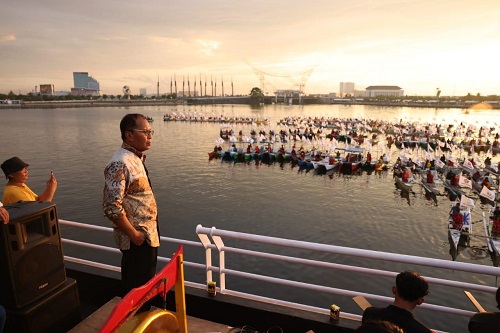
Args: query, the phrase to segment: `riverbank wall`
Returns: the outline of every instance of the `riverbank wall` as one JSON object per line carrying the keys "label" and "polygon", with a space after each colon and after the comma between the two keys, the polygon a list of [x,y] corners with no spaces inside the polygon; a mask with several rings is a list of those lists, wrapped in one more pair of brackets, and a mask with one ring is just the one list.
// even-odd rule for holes
{"label": "riverbank wall", "polygon": [[454,108],[486,110],[487,109],[500,109],[500,103],[475,103],[455,101],[454,102],[446,101],[393,101],[389,100],[381,101],[375,101],[325,98],[315,97],[291,98],[286,101],[281,100],[276,100],[275,97],[266,96],[261,99],[261,103],[255,104],[255,100],[247,96],[239,96],[237,97],[190,97],[174,99],[152,99],[130,100],[88,100],[56,101],[23,101],[17,104],[0,104],[0,109],[30,109],[53,108],[71,108],[94,107],[116,107],[161,106],[196,105],[225,104],[245,104],[257,107],[264,105],[278,104],[287,105],[312,105],[316,104],[321,105],[366,105],[382,107],[407,107],[430,108]]}

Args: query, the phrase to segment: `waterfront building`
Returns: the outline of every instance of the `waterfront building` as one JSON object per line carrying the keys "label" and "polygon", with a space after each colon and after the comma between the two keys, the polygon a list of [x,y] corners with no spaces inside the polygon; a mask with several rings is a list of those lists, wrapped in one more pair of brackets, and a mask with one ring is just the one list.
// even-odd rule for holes
{"label": "waterfront building", "polygon": [[366,97],[376,97],[383,96],[387,97],[388,96],[399,97],[404,96],[404,92],[403,89],[397,86],[370,86],[366,88]]}
{"label": "waterfront building", "polygon": [[40,84],[40,94],[43,95],[54,95],[55,90],[54,89],[54,85],[52,84]]}
{"label": "waterfront building", "polygon": [[83,95],[100,96],[100,86],[98,81],[91,76],[90,77],[88,72],[73,72],[74,87],[70,89],[72,95]]}
{"label": "waterfront building", "polygon": [[299,99],[299,103],[300,105],[300,100],[303,93],[301,90],[277,90],[274,92],[275,98],[275,103],[279,103],[281,102],[287,104],[292,104],[292,102],[293,98],[297,98]]}
{"label": "waterfront building", "polygon": [[355,84],[352,82],[340,82],[339,91],[339,97],[344,97],[348,95],[352,96],[353,95],[354,95],[355,88]]}
{"label": "waterfront building", "polygon": [[147,89],[145,88],[140,88],[139,92],[140,96],[145,97],[147,96]]}

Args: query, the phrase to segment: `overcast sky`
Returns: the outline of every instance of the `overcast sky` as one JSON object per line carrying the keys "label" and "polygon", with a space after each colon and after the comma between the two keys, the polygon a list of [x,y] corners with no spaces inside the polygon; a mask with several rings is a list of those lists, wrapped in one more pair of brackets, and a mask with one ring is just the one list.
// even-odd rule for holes
{"label": "overcast sky", "polygon": [[41,84],[54,84],[56,91],[69,90],[73,85],[72,73],[76,71],[87,72],[99,82],[104,94],[121,94],[123,85],[130,86],[133,94],[146,87],[148,93],[156,93],[156,83],[159,77],[161,93],[169,93],[171,77],[176,76],[178,90],[182,89],[183,76],[186,90],[188,77],[193,91],[195,79],[199,91],[199,81],[216,81],[219,95],[223,79],[226,94],[230,94],[232,80],[235,94],[248,94],[252,87],[261,87],[261,79],[265,79],[265,89],[297,89],[303,82],[305,93],[322,93],[339,92],[339,82],[354,82],[358,90],[371,85],[398,85],[409,95],[434,95],[439,87],[443,95],[500,94],[500,1],[496,0],[342,0],[269,0],[241,1],[237,0],[125,1],[20,0],[5,2],[0,13],[0,92],[28,93]]}

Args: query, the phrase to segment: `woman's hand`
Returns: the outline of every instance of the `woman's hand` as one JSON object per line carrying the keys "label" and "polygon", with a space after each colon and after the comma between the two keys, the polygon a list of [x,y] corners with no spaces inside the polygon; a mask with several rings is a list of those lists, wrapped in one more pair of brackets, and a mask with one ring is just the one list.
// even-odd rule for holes
{"label": "woman's hand", "polygon": [[55,192],[55,190],[57,187],[57,181],[52,170],[51,169],[50,176],[50,177],[48,181],[47,182],[47,187],[53,188]]}
{"label": "woman's hand", "polygon": [[9,221],[9,216],[8,212],[5,208],[1,207],[0,208],[0,221],[3,221],[4,224],[7,224]]}
{"label": "woman's hand", "polygon": [[38,200],[41,201],[47,202],[51,202],[52,201],[56,191],[57,187],[57,181],[51,169],[49,181],[48,179],[46,183],[46,188],[43,194],[39,196]]}

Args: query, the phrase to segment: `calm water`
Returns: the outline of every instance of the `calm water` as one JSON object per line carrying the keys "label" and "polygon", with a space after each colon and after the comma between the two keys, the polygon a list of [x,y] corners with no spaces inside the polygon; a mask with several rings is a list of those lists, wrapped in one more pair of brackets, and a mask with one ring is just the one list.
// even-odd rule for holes
{"label": "calm water", "polygon": [[[500,117],[493,111],[467,113],[460,109],[389,108],[360,106],[268,106],[260,110],[253,110],[246,106],[212,106],[200,106],[17,110],[0,110],[0,161],[17,155],[30,165],[29,186],[37,193],[41,193],[52,169],[59,183],[54,201],[57,205],[59,218],[105,226],[111,225],[103,216],[101,206],[104,167],[120,143],[119,123],[124,114],[134,112],[152,116],[155,120],[151,127],[155,130],[152,149],[148,153],[147,163],[159,206],[162,235],[196,241],[196,225],[329,244],[451,260],[446,225],[450,202],[446,197],[438,197],[438,205],[426,199],[418,186],[414,187],[415,194],[405,198],[395,188],[391,173],[379,176],[365,174],[354,177],[330,177],[297,172],[292,166],[223,163],[219,160],[209,161],[207,153],[212,150],[219,133],[220,124],[193,122],[163,122],[163,114],[172,112],[193,114],[262,117],[269,117],[273,124],[287,115],[382,119],[391,121],[414,120],[447,124],[465,122],[469,124],[495,126]],[[354,281],[340,275],[334,277],[315,270],[304,272],[303,280],[335,281],[335,286],[353,288],[361,291],[389,293],[392,282],[369,279]],[[492,262],[486,252],[484,240],[472,238],[471,248],[462,251],[457,260],[492,266]],[[427,313],[419,317],[435,328],[457,332],[466,332],[466,319],[453,322]],[[450,294],[436,292],[434,297],[429,296],[429,303],[452,305],[469,302],[463,297],[457,301]],[[292,301],[310,301],[313,305],[329,307],[332,301],[317,295],[291,295]],[[114,246],[111,235],[83,234],[94,242]],[[263,274],[267,268],[285,276],[291,267],[265,266],[255,272]],[[353,302],[346,302],[341,306],[346,312],[360,313]],[[487,308],[493,310],[495,305],[488,295],[478,300]],[[477,202],[477,212],[473,213],[476,230],[480,231],[480,206]],[[232,125],[235,131],[251,132],[251,125]],[[243,286],[256,290],[268,286],[242,282]],[[390,154],[393,163],[400,152],[393,146]],[[173,249],[162,247],[161,254],[168,257]],[[410,268],[384,264],[396,271]],[[63,236],[71,239],[72,230],[63,230]],[[488,280],[483,283],[494,285],[496,281]]]}

